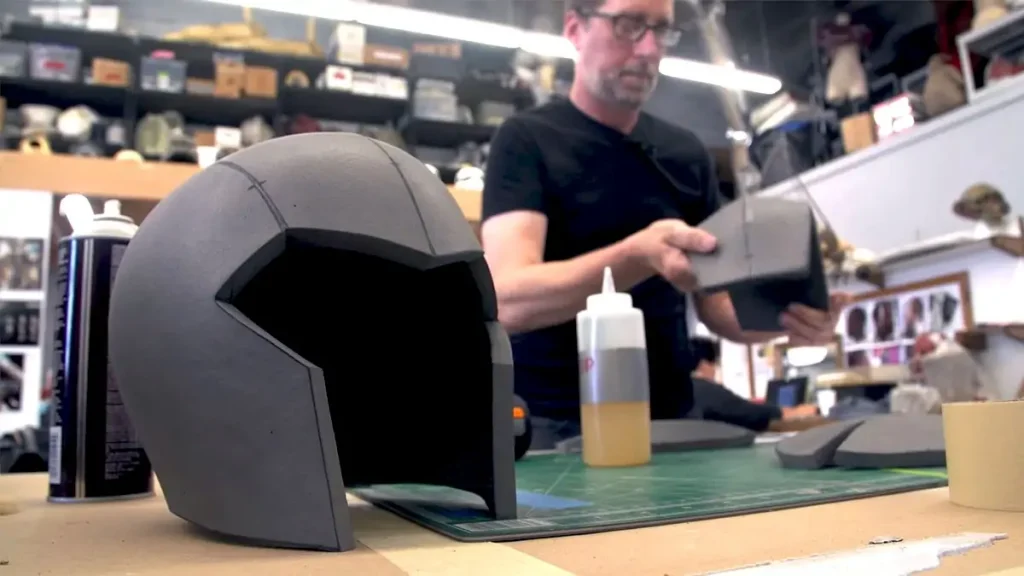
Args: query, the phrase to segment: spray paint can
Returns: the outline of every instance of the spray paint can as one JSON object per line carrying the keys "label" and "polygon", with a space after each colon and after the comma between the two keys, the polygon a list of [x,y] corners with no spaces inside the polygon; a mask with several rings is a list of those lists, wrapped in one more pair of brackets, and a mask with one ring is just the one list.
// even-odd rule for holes
{"label": "spray paint can", "polygon": [[153,494],[153,476],[150,462],[139,441],[125,409],[110,364],[108,350],[108,320],[111,292],[121,258],[138,227],[132,220],[120,213],[120,203],[115,200],[105,202],[103,214],[93,215],[87,200],[81,197],[66,197],[61,204],[61,212],[71,221],[73,232],[58,244],[57,280],[61,297],[53,306],[55,335],[53,348],[54,384],[52,417],[49,439],[49,500],[55,502],[114,500],[143,497]]}

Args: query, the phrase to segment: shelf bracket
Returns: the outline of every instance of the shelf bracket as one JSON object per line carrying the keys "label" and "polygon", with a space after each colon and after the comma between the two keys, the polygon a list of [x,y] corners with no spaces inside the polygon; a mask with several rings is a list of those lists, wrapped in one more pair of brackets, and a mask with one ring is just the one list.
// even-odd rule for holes
{"label": "shelf bracket", "polygon": [[966,350],[973,352],[980,352],[986,350],[988,346],[988,342],[987,333],[981,329],[974,329],[972,330],[964,330],[958,331],[955,335],[955,341]]}
{"label": "shelf bracket", "polygon": [[875,286],[880,290],[885,289],[885,274],[881,267],[875,266],[869,266],[865,272],[862,280]]}
{"label": "shelf bracket", "polygon": [[1021,234],[1016,236],[1004,235],[996,235],[989,240],[994,248],[1001,251],[1014,258],[1024,258],[1024,216],[1018,218],[1018,228]]}
{"label": "shelf bracket", "polygon": [[1024,323],[1015,323],[1004,326],[1003,331],[1009,337],[1019,342],[1024,343]]}

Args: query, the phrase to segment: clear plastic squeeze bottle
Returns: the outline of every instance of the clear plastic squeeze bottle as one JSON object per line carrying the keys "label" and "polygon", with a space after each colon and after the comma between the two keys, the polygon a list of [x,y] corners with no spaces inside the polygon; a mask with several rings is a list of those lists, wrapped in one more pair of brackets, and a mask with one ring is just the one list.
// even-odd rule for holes
{"label": "clear plastic squeeze bottle", "polygon": [[605,267],[602,293],[588,296],[586,309],[577,314],[577,334],[580,363],[580,386],[583,459],[587,465],[599,467],[633,466],[647,464],[651,459],[649,379],[643,312],[633,306],[631,295],[615,291],[611,268]]}

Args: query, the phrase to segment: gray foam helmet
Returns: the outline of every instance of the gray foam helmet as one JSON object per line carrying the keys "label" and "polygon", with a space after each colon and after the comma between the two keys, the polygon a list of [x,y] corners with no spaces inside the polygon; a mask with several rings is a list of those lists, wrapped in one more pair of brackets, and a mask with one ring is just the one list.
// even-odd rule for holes
{"label": "gray foam helmet", "polygon": [[499,324],[493,285],[478,241],[446,187],[415,158],[397,148],[354,134],[316,133],[279,138],[242,150],[200,172],[159,204],[145,220],[120,261],[111,302],[109,332],[113,368],[126,406],[159,478],[171,512],[202,527],[264,545],[345,551],[354,547],[345,493],[346,487],[404,482],[452,486],[478,495],[495,518],[515,518],[511,348]]}

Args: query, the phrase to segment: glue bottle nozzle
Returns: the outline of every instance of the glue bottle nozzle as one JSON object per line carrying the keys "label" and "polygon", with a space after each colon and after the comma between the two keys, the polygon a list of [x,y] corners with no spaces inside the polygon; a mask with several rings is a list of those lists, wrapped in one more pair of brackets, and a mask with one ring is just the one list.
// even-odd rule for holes
{"label": "glue bottle nozzle", "polygon": [[603,277],[603,287],[602,292],[606,294],[616,293],[616,291],[611,267],[605,267]]}

